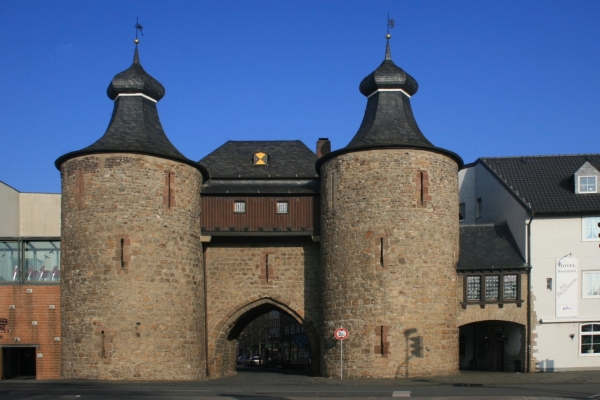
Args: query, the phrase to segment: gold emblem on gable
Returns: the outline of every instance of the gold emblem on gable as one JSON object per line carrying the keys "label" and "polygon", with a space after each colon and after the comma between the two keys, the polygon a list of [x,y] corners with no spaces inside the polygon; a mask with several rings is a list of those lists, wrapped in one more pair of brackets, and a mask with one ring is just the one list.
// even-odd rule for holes
{"label": "gold emblem on gable", "polygon": [[259,152],[254,154],[254,165],[267,165],[268,156],[267,154],[262,152]]}

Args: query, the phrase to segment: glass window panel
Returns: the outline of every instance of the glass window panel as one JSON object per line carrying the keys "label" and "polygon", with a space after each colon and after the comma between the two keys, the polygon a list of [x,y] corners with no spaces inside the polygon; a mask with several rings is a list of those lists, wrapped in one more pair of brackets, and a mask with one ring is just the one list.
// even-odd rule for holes
{"label": "glass window panel", "polygon": [[600,324],[586,324],[581,326],[581,353],[589,353],[600,354]]}
{"label": "glass window panel", "polygon": [[597,191],[597,184],[596,177],[594,176],[590,176],[584,177],[586,176],[582,177],[579,177],[579,192],[582,193],[596,193]]}
{"label": "glass window panel", "polygon": [[517,275],[504,275],[503,279],[504,283],[504,299],[516,299],[517,297]]}
{"label": "glass window panel", "polygon": [[600,297],[600,271],[584,271],[582,276],[583,280],[583,284],[582,293],[583,297]]}
{"label": "glass window panel", "polygon": [[19,271],[20,259],[19,242],[15,241],[2,241],[0,244],[0,282],[19,282]]}
{"label": "glass window panel", "polygon": [[288,202],[277,202],[277,213],[288,213]]}
{"label": "glass window panel", "polygon": [[599,236],[600,232],[600,228],[598,224],[600,224],[600,217],[583,217],[583,240],[600,240]]}
{"label": "glass window panel", "polygon": [[485,278],[486,296],[486,300],[490,300],[497,299],[498,297],[498,289],[499,277],[497,276],[486,276]]}
{"label": "glass window panel", "polygon": [[459,206],[459,220],[461,221],[465,219],[465,203],[460,203]]}
{"label": "glass window panel", "polygon": [[24,243],[25,248],[23,261],[25,278],[25,282],[56,282],[60,281],[60,241],[30,241]]}
{"label": "glass window panel", "polygon": [[481,276],[467,276],[467,300],[480,300],[481,296]]}
{"label": "glass window panel", "polygon": [[237,213],[245,213],[246,211],[246,205],[245,201],[235,201],[234,204],[234,212]]}

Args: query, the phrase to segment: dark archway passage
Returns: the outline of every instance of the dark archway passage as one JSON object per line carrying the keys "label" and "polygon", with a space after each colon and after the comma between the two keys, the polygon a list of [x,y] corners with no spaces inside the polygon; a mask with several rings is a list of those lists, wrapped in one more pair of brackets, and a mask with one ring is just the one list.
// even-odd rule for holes
{"label": "dark archway passage", "polygon": [[[236,370],[236,360],[241,351],[245,352],[244,356],[255,356],[260,357],[260,365],[287,368],[302,368],[310,366],[310,372],[318,375],[319,346],[317,333],[313,324],[300,317],[296,312],[285,305],[270,298],[264,298],[243,307],[236,312],[223,324],[215,341],[214,349],[209,360],[209,375],[214,377],[232,375]],[[253,321],[264,318],[263,326],[257,326],[252,333],[245,330],[253,328]]]}
{"label": "dark archway passage", "polygon": [[525,326],[517,323],[495,320],[490,320],[468,324],[460,327],[459,342],[459,361],[460,369],[470,370],[516,372],[524,372],[526,356],[526,343]]}

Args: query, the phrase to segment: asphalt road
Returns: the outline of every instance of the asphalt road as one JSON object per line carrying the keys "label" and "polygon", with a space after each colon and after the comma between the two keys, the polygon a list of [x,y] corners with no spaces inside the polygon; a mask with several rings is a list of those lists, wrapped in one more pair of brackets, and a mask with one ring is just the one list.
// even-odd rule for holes
{"label": "asphalt road", "polygon": [[451,377],[438,377],[419,379],[331,379],[310,377],[301,372],[270,370],[259,368],[242,368],[235,377],[195,382],[167,382],[163,383],[149,382],[49,381],[14,380],[0,382],[0,400],[25,399],[37,400],[46,399],[174,399],[278,399],[335,398],[374,398],[469,399],[505,400],[510,399],[600,399],[600,371],[580,373],[528,374],[489,373],[464,373]]}

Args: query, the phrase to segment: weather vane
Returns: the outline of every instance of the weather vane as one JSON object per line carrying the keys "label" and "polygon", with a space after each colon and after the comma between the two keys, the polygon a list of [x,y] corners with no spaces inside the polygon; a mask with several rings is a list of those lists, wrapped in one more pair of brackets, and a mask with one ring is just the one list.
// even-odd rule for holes
{"label": "weather vane", "polygon": [[391,38],[390,29],[394,28],[395,24],[395,23],[394,19],[390,19],[389,17],[389,13],[388,11],[387,24],[387,30],[386,39],[390,40],[389,39]]}
{"label": "weather vane", "polygon": [[134,42],[136,45],[140,42],[138,38],[138,32],[143,36],[144,36],[142,30],[143,28],[141,24],[139,24],[138,19],[138,17],[136,17],[135,31],[136,33]]}

